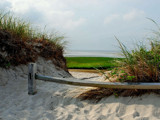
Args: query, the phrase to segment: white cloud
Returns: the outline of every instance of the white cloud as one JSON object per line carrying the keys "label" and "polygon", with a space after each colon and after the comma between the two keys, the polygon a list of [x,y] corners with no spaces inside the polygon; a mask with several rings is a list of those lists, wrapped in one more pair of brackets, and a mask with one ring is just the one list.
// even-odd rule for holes
{"label": "white cloud", "polygon": [[11,3],[5,0],[1,0],[0,3],[1,1],[0,5],[0,9],[5,10],[9,10],[11,6]]}
{"label": "white cloud", "polygon": [[[21,15],[23,16],[28,15],[32,15],[30,16],[35,18],[29,18],[33,20],[39,19],[43,19],[39,20],[36,21],[40,21],[44,20],[42,24],[49,25],[50,29],[52,26],[53,28],[56,27],[63,29],[73,29],[83,24],[86,20],[85,18],[80,17],[75,19],[75,12],[72,11],[69,7],[64,1],[56,0],[20,0],[10,0],[8,1],[12,4],[12,8],[11,10],[17,14],[21,16]],[[32,14],[36,13],[36,15],[35,16]],[[37,17],[38,15],[38,19]]]}
{"label": "white cloud", "polygon": [[138,10],[133,10],[123,15],[123,19],[128,21],[133,20],[138,18],[142,18],[143,16],[143,19],[145,15],[144,11]]}
{"label": "white cloud", "polygon": [[[6,6],[10,5],[11,10],[19,16],[30,20],[35,26],[39,26],[39,28],[43,28],[46,24],[46,30],[50,31],[55,29],[56,30],[66,34],[68,37],[68,41],[72,41],[75,49],[84,49],[82,48],[89,49],[113,49],[110,43],[113,43],[115,40],[113,36],[116,35],[122,40],[130,39],[131,35],[135,34],[135,36],[140,36],[141,29],[148,26],[145,21],[145,15],[157,18],[158,14],[154,8],[158,9],[158,2],[154,2],[150,0],[153,5],[148,7],[150,8],[146,8],[147,3],[143,0],[141,2],[137,0],[80,0],[0,0],[0,7]],[[83,44],[86,42],[89,43],[89,42],[98,41],[92,45],[88,46]],[[142,10],[138,9],[138,5],[143,5],[141,6],[146,13],[146,15]],[[5,4],[1,1],[6,1],[9,3]],[[96,43],[102,43],[101,44]],[[73,46],[70,47],[73,48]]]}
{"label": "white cloud", "polygon": [[104,24],[108,24],[116,20],[123,21],[127,21],[138,20],[142,18],[143,20],[145,16],[145,12],[140,10],[134,9],[129,12],[124,14],[120,13],[122,14],[113,14],[105,18],[104,23]]}
{"label": "white cloud", "polygon": [[83,4],[96,5],[102,2],[102,0],[65,0],[66,3],[77,4]]}
{"label": "white cloud", "polygon": [[64,28],[68,29],[72,29],[79,26],[85,22],[87,20],[83,18],[80,18],[80,19],[76,21],[70,20],[69,20],[64,24]]}
{"label": "white cloud", "polygon": [[111,22],[121,16],[117,15],[119,14],[114,14],[112,15],[111,15],[105,18],[104,23],[107,24]]}
{"label": "white cloud", "polygon": [[47,21],[50,22],[47,24],[51,25],[65,29],[69,29],[70,30],[75,28],[83,24],[86,20],[85,18],[79,18],[78,20],[74,20],[74,15],[75,15],[73,11],[50,11],[52,12],[48,12],[46,16]]}

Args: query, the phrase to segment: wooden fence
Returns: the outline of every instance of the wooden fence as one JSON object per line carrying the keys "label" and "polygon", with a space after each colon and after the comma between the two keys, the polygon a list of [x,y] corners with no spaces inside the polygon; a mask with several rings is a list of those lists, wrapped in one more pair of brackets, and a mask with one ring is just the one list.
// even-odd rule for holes
{"label": "wooden fence", "polygon": [[117,82],[103,82],[91,81],[81,80],[74,78],[76,79],[62,78],[54,77],[39,75],[35,72],[37,71],[36,65],[35,63],[31,63],[30,65],[29,63],[28,72],[29,70],[28,75],[28,93],[29,95],[33,95],[37,93],[36,86],[36,80],[40,80],[44,81],[60,83],[60,84],[64,84],[80,86],[95,87],[110,88],[127,89],[160,89],[160,82],[156,83],[142,83],[124,82],[123,83]]}

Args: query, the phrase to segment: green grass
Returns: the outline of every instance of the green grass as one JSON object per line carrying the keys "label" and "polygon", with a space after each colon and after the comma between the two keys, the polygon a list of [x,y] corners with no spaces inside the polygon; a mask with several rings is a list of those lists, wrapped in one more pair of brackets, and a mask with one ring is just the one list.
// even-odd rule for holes
{"label": "green grass", "polygon": [[95,69],[93,68],[102,69],[110,69],[115,67],[119,64],[116,63],[117,60],[121,60],[123,58],[118,58],[102,57],[66,57],[67,63],[67,67],[70,69]]}

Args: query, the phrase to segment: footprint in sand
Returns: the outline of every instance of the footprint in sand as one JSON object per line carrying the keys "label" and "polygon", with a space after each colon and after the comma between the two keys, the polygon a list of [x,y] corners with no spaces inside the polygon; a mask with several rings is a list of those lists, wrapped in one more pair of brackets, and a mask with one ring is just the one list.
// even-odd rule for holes
{"label": "footprint in sand", "polygon": [[120,104],[119,105],[116,109],[116,116],[119,117],[123,116],[126,112],[126,105]]}
{"label": "footprint in sand", "polygon": [[68,116],[66,120],[70,120],[74,117],[72,115],[68,115]]}
{"label": "footprint in sand", "polygon": [[136,120],[149,120],[149,118],[147,117],[142,117],[135,119]]}
{"label": "footprint in sand", "polygon": [[133,114],[133,118],[135,118],[140,116],[139,112],[135,111]]}
{"label": "footprint in sand", "polygon": [[152,111],[153,116],[159,119],[160,119],[160,109],[158,108],[153,109],[153,113]]}

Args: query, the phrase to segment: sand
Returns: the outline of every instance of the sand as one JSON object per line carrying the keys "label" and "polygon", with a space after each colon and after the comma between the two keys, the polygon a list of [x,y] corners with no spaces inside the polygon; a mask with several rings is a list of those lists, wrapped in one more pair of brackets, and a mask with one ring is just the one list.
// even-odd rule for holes
{"label": "sand", "polygon": [[[45,82],[41,81],[37,81],[37,91],[38,91],[36,95],[28,95],[27,76],[27,66],[21,66],[19,67],[10,69],[10,72],[7,74],[11,73],[7,79],[7,84],[0,86],[0,120],[156,120],[160,119],[160,96],[152,94],[149,95],[147,94],[140,97],[133,98],[129,97],[122,97],[116,98],[112,96],[103,99],[97,103],[93,103],[92,101],[81,101],[76,98],[79,94],[91,88],[87,87],[80,87],[67,85],[63,85],[55,83]],[[70,73],[75,77],[83,79],[90,78],[86,80],[95,80],[100,81],[105,79],[98,74],[94,73],[72,72]],[[68,77],[72,77],[62,70],[58,70],[54,68],[56,72],[52,73],[53,71],[51,70],[51,74],[55,76]],[[42,68],[43,74],[47,71]],[[41,63],[44,61],[40,59]],[[49,63],[42,63],[45,64],[51,64]],[[22,73],[26,71],[26,74]],[[42,67],[43,65],[38,64]],[[47,69],[52,69],[50,67]],[[49,65],[50,66],[53,68],[53,66]]]}

